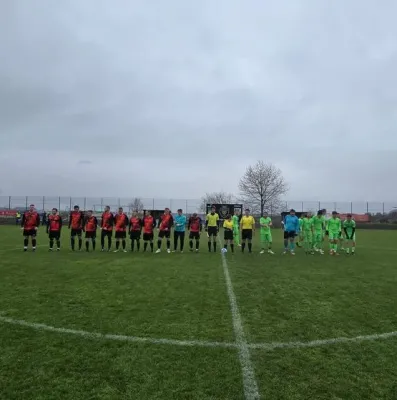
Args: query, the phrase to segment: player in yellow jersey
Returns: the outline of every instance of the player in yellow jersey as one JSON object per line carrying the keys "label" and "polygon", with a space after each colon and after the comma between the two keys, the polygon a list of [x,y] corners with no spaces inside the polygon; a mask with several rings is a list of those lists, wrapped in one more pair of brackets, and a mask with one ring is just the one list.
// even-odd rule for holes
{"label": "player in yellow jersey", "polygon": [[242,252],[244,252],[247,241],[248,243],[248,247],[249,253],[252,253],[252,240],[255,229],[255,221],[252,215],[250,215],[250,211],[251,210],[247,209],[245,210],[245,214],[241,219],[240,223],[242,242]]}
{"label": "player in yellow jersey", "polygon": [[227,249],[228,245],[230,245],[231,251],[233,254],[234,252],[234,223],[231,215],[228,215],[223,224],[224,232],[224,249],[228,250]]}
{"label": "player in yellow jersey", "polygon": [[208,242],[208,249],[210,253],[211,251],[211,242],[215,253],[216,252],[217,242],[216,244],[219,227],[219,216],[216,212],[216,208],[214,206],[211,208],[211,212],[207,214],[206,219],[206,223],[205,228],[207,232]]}

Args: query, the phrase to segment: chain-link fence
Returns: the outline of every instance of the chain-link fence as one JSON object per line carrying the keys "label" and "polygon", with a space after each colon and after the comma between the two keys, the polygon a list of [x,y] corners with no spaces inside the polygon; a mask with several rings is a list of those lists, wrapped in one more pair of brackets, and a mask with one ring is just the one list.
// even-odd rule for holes
{"label": "chain-link fence", "polygon": [[[167,207],[174,212],[180,208],[187,214],[203,211],[203,199],[172,199],[150,198],[140,198],[82,197],[69,197],[29,196],[0,196],[0,209],[7,210],[26,210],[30,204],[34,204],[37,209],[41,211],[48,211],[55,207],[61,211],[69,211],[74,205],[78,205],[81,209],[86,210],[91,209],[96,212],[102,212],[105,206],[109,206],[114,211],[119,207],[123,207],[126,211],[130,211],[136,208],[140,209],[161,210]],[[282,203],[281,211],[279,207],[269,208],[275,214],[293,208],[297,211],[310,211],[314,212],[324,208],[328,211],[337,211],[341,213],[370,214],[379,214],[384,215],[397,210],[397,202],[355,202],[303,201],[286,201]]]}

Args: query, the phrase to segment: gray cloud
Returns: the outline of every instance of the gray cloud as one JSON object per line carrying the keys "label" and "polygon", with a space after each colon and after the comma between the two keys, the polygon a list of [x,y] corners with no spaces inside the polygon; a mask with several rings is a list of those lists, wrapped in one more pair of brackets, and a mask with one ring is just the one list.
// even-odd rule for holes
{"label": "gray cloud", "polygon": [[[7,0],[0,5],[0,168],[9,172],[2,179],[3,194],[126,196],[192,198],[214,190],[236,191],[238,179],[248,164],[260,159],[274,163],[282,169],[291,186],[288,198],[315,200],[391,200],[397,197],[397,189],[390,184],[397,168],[396,104],[397,100],[396,3],[387,0],[380,6],[368,1],[331,2],[285,1],[212,2],[208,0],[195,4],[176,0],[160,3],[117,1],[112,3],[74,0],[62,3],[40,0],[31,3],[20,0]],[[29,177],[33,162],[36,180]]]}

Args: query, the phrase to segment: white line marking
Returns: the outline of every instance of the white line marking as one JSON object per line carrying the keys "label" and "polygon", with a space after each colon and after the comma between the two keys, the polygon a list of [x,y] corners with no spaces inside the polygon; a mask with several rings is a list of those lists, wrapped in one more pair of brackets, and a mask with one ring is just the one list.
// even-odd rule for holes
{"label": "white line marking", "polygon": [[[34,323],[23,320],[15,319],[4,316],[4,312],[0,312],[0,322],[6,323],[12,325],[16,325],[38,330],[84,337],[90,339],[111,340],[118,341],[144,343],[181,346],[188,347],[208,347],[213,348],[217,347],[226,348],[239,348],[238,343],[220,342],[213,342],[194,340],[183,340],[143,337],[138,337],[125,335],[109,334],[105,334],[65,328],[59,328],[40,323]],[[270,351],[277,349],[316,347],[327,345],[350,343],[358,343],[364,341],[368,341],[385,340],[390,338],[397,337],[397,330],[392,332],[368,335],[362,335],[350,338],[342,337],[319,340],[315,340],[307,342],[295,341],[297,342],[283,342],[255,343],[247,343],[247,347],[251,349],[256,349]]]}
{"label": "white line marking", "polygon": [[294,342],[284,342],[276,343],[278,342],[267,343],[249,344],[249,347],[253,349],[262,349],[271,351],[279,348],[284,349],[299,348],[312,347],[316,347],[328,345],[348,343],[355,343],[365,341],[373,341],[387,339],[394,337],[397,337],[397,330],[392,332],[378,334],[366,335],[362,335],[350,338],[346,337],[341,337],[319,340],[315,340],[307,342],[302,342],[298,341]]}
{"label": "white line marking", "polygon": [[[244,331],[241,317],[229,272],[227,261],[225,256],[222,252],[221,255],[223,269],[232,317],[234,333],[239,355],[239,360],[242,368],[244,392],[246,400],[255,400],[260,399],[258,385],[256,381],[255,374],[251,359],[248,342],[247,342]],[[220,238],[218,237],[219,244],[222,246]]]}
{"label": "white line marking", "polygon": [[238,346],[234,343],[222,342],[214,342],[195,340],[179,340],[159,338],[141,337],[113,334],[105,334],[80,330],[63,328],[59,328],[40,323],[34,323],[23,320],[15,319],[3,316],[0,315],[0,322],[31,328],[36,330],[53,332],[63,334],[68,334],[93,339],[100,339],[129,342],[144,343],[190,347],[206,347],[229,348],[235,348]]}

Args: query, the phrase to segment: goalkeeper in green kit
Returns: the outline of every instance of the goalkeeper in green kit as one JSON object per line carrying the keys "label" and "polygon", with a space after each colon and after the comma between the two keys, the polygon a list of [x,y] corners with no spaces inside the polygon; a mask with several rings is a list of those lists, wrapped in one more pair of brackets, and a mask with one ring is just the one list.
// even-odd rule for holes
{"label": "goalkeeper in green kit", "polygon": [[338,219],[338,213],[335,211],[332,212],[332,216],[327,222],[327,230],[329,238],[330,250],[330,254],[333,255],[339,255],[338,250],[338,244],[340,237],[340,235],[342,230],[341,221],[339,217]]}
{"label": "goalkeeper in green kit", "polygon": [[265,211],[260,219],[260,235],[261,245],[262,247],[260,253],[261,254],[265,253],[265,246],[267,245],[269,254],[275,254],[272,250],[272,235],[271,233],[272,221],[271,219]]}
{"label": "goalkeeper in green kit", "polygon": [[352,214],[347,214],[347,219],[342,223],[344,233],[345,233],[346,253],[350,255],[350,247],[351,249],[351,254],[354,255],[355,254],[356,238],[355,240],[356,223],[352,218]]}
{"label": "goalkeeper in green kit", "polygon": [[239,215],[239,211],[236,210],[232,218],[233,226],[233,236],[235,245],[236,245],[239,247],[241,247],[240,240],[240,228]]}

